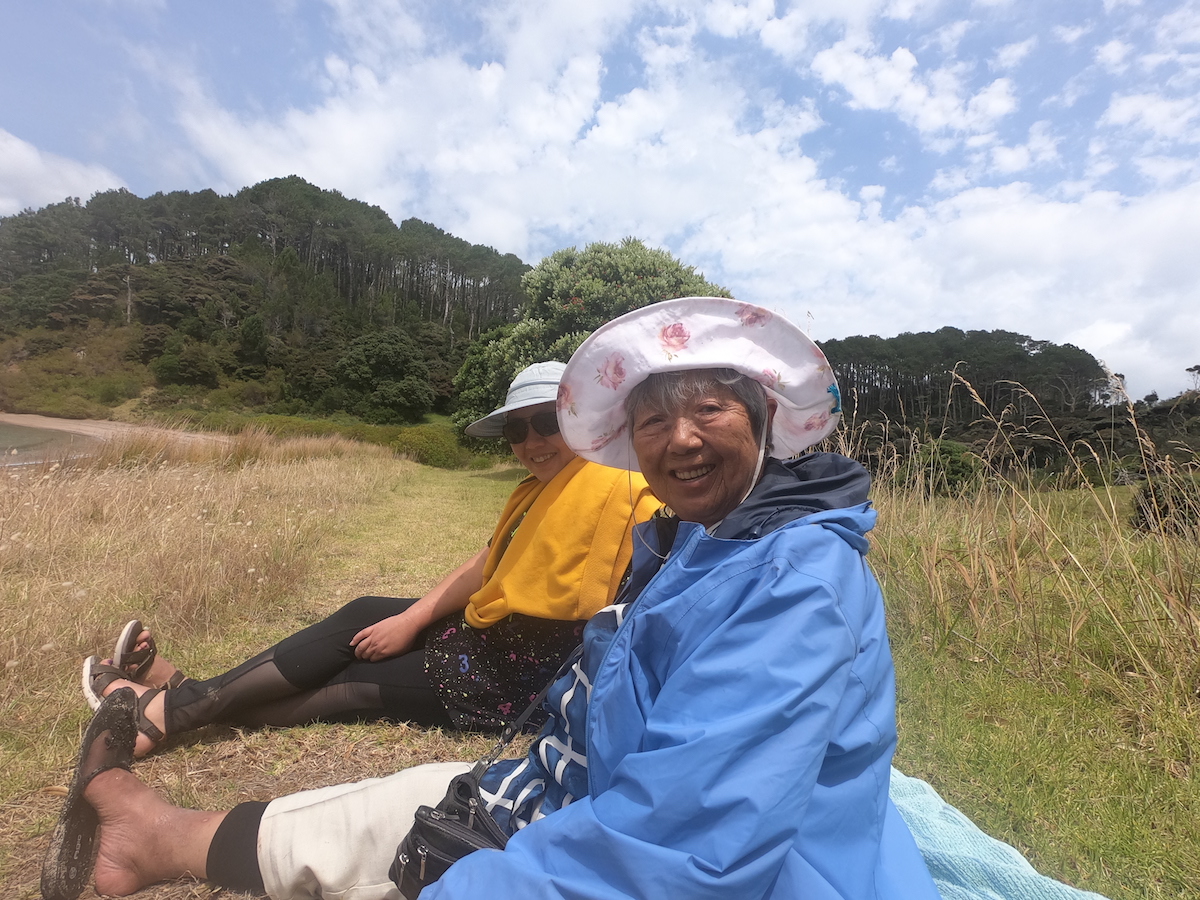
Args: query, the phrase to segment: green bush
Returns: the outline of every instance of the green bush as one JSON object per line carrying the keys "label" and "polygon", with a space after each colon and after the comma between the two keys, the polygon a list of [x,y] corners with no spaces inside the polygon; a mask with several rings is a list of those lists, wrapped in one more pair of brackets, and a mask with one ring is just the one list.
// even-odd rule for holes
{"label": "green bush", "polygon": [[1140,531],[1193,535],[1200,534],[1200,474],[1167,472],[1149,475],[1134,496],[1131,524]]}
{"label": "green bush", "polygon": [[449,428],[432,425],[422,425],[402,429],[391,445],[397,453],[410,457],[422,464],[446,469],[459,468],[467,465],[471,460],[471,453],[459,445],[453,433]]}
{"label": "green bush", "polygon": [[101,419],[108,418],[108,409],[76,393],[66,394],[45,395],[40,397],[36,407],[40,414],[67,419],[86,419],[90,418]]}
{"label": "green bush", "polygon": [[971,488],[978,486],[982,480],[982,463],[966,444],[944,439],[934,439],[919,446],[903,465],[902,472],[905,481],[909,486],[934,495],[958,495]]}
{"label": "green bush", "polygon": [[53,332],[43,328],[38,328],[27,333],[24,339],[24,349],[31,356],[41,356],[63,348],[68,342],[68,336],[61,332]]}

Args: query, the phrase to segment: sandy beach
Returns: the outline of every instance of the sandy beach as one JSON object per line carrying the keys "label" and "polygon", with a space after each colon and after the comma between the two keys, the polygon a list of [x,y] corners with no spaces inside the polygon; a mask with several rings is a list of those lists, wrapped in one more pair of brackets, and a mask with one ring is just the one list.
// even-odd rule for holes
{"label": "sandy beach", "polygon": [[132,434],[168,436],[185,442],[198,441],[220,442],[229,440],[228,436],[209,433],[195,432],[107,420],[67,419],[28,414],[0,413],[0,425],[10,425],[62,433],[64,440],[51,442],[0,458],[0,465],[20,465],[34,463],[51,458],[69,448],[69,455],[87,454],[89,446],[119,437]]}
{"label": "sandy beach", "polygon": [[134,432],[155,433],[175,433],[166,429],[107,420],[65,419],[29,414],[0,413],[0,423],[18,426],[71,433],[101,440],[109,439],[118,435]]}

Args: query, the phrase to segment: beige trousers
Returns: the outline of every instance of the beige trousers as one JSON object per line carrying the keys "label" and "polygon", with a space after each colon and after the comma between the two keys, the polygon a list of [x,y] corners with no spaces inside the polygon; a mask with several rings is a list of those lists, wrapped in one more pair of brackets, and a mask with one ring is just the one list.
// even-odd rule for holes
{"label": "beige trousers", "polygon": [[389,776],[298,793],[274,800],[267,806],[260,824],[257,853],[265,887],[272,900],[400,900],[399,891],[387,876],[399,843],[411,827],[417,806],[434,805],[444,797],[450,779],[471,769],[471,764],[452,762],[416,766]]}

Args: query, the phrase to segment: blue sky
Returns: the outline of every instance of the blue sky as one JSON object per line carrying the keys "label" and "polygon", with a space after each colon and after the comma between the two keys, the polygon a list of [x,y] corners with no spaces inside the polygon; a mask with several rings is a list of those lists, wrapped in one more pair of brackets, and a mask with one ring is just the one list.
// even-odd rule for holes
{"label": "blue sky", "polygon": [[1193,384],[1185,369],[1200,362],[1200,3],[1117,0],[938,2],[934,0],[599,0],[253,0],[186,3],[169,0],[5,0],[0,31],[0,215],[117,186],[139,193],[211,187],[226,194],[263,179],[292,174],[382,207],[397,221],[413,215],[531,262],[563,246],[634,235],[670,250],[743,298],[788,313],[817,339],[954,327],[1007,330],[1083,347],[1126,376],[1130,395],[1174,395]]}

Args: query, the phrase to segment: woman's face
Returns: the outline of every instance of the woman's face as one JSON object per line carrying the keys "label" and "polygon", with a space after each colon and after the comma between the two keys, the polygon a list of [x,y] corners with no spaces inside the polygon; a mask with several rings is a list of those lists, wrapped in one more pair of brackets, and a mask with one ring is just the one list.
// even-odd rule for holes
{"label": "woman's face", "polygon": [[[518,443],[510,442],[510,446],[520,462],[540,481],[544,483],[549,481],[563,469],[576,455],[565,443],[560,433],[549,436],[543,436],[533,427],[529,426],[524,440]],[[531,416],[545,412],[554,413],[556,404],[552,401],[516,410],[506,415],[506,423],[523,418],[527,425]]]}
{"label": "woman's face", "polygon": [[[739,504],[749,489],[757,467],[759,448],[745,407],[726,386],[718,384],[695,394],[677,410],[669,411],[644,405],[636,411],[632,424],[632,443],[642,471],[655,495],[684,520],[698,522],[707,527],[720,521]],[[774,410],[774,402],[769,401],[768,427]]]}

